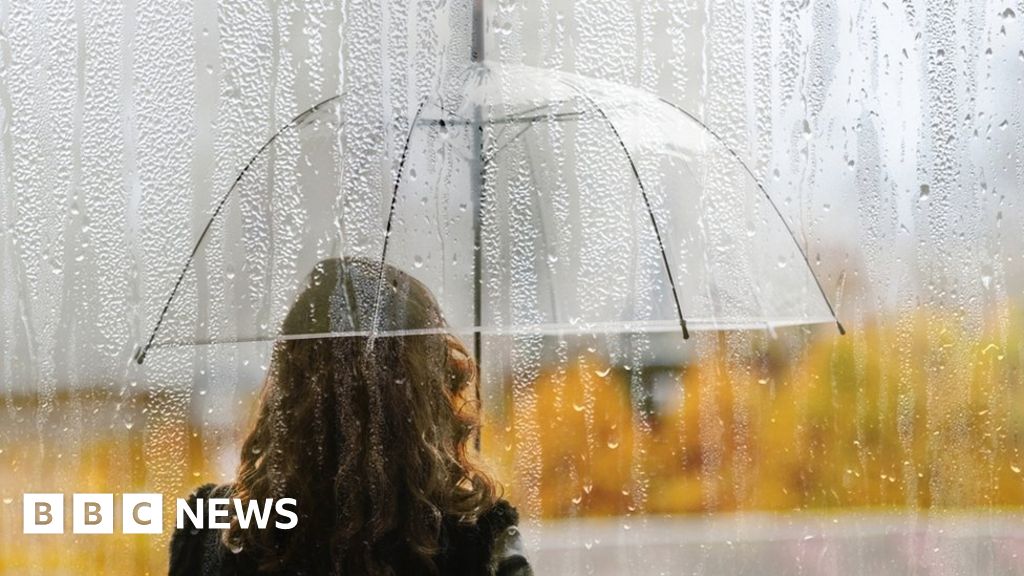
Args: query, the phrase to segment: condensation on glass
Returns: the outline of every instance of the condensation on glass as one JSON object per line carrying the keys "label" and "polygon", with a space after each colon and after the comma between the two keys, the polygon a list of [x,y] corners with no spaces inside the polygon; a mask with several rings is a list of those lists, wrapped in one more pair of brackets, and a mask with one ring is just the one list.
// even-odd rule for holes
{"label": "condensation on glass", "polygon": [[[55,566],[86,572],[163,571],[163,539],[40,540],[20,535],[22,492],[154,492],[182,496],[201,482],[230,480],[281,320],[318,260],[343,255],[396,265],[431,287],[454,331],[474,345],[482,363],[485,426],[480,449],[523,517],[526,542],[539,572],[570,574],[939,573],[1022,574],[1020,517],[1024,503],[1024,329],[1020,190],[1024,184],[1024,40],[1020,5],[1008,2],[901,3],[498,0],[486,3],[484,62],[470,62],[472,2],[255,3],[80,6],[0,4],[0,566],[27,573]],[[347,312],[329,332],[372,332],[380,327],[353,326]],[[166,322],[142,364],[135,362],[161,316]],[[683,340],[679,315],[694,332]]]}

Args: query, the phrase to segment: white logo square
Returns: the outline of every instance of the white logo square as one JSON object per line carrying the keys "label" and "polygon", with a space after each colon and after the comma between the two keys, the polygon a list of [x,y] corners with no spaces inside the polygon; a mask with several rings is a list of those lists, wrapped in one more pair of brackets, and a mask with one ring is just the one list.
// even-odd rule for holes
{"label": "white logo square", "polygon": [[59,493],[41,493],[37,494],[23,494],[23,534],[62,534],[64,530],[64,495]]}
{"label": "white logo square", "polygon": [[114,526],[114,503],[113,494],[73,494],[73,507],[72,511],[73,527],[73,532],[77,534],[112,534]]}
{"label": "white logo square", "polygon": [[163,529],[162,515],[163,509],[163,499],[162,494],[131,493],[122,495],[122,532],[126,534],[160,534]]}

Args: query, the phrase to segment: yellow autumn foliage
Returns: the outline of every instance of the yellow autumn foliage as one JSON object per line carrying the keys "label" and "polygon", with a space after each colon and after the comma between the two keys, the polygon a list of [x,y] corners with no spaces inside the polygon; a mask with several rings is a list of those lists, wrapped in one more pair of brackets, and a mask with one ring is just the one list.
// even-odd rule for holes
{"label": "yellow autumn foliage", "polygon": [[[709,338],[697,362],[677,369],[675,403],[645,412],[626,371],[594,356],[582,356],[566,367],[541,374],[531,388],[537,410],[521,412],[511,400],[486,439],[505,448],[496,454],[496,465],[511,482],[510,490],[522,507],[547,517],[693,513],[697,512],[872,507],[932,509],[1024,506],[1024,393],[1022,319],[1019,310],[970,322],[925,311],[897,321],[871,322],[843,337],[827,332],[817,333],[808,344],[787,352],[754,346],[738,353],[725,337]],[[519,470],[530,461],[536,470],[527,479]]]}
{"label": "yellow autumn foliage", "polygon": [[[830,509],[979,509],[1024,506],[1024,317],[1019,310],[970,321],[925,310],[910,317],[866,322],[841,337],[824,330],[794,344],[784,333],[777,342],[765,336],[701,335],[691,342],[694,361],[684,366],[660,367],[672,374],[669,396],[653,406],[637,384],[637,374],[589,353],[543,370],[531,381],[508,383],[503,408],[485,407],[484,454],[525,516],[559,517]],[[167,507],[201,482],[225,478],[217,458],[236,451],[237,434],[229,430],[210,431],[187,421],[163,420],[149,409],[167,400],[140,400],[138,427],[89,429],[82,437],[38,436],[33,426],[13,428],[1,450],[0,573],[52,572],[155,574],[166,572],[167,536],[58,536],[44,539],[19,535],[20,493],[32,491],[97,492],[161,491]],[[101,396],[55,400],[75,414],[105,414],[115,405]],[[38,409],[33,400],[8,410],[31,424]],[[239,422],[247,421],[248,410],[239,410]]]}

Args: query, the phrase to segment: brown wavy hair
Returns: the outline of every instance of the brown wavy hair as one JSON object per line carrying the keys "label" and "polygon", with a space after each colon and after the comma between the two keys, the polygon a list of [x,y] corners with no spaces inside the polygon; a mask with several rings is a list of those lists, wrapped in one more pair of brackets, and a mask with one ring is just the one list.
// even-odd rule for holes
{"label": "brown wavy hair", "polygon": [[462,343],[444,330],[445,323],[435,299],[424,285],[396,268],[354,259],[330,259],[317,264],[309,283],[288,314],[281,332],[295,336],[357,328],[371,321],[386,329],[389,325],[420,329],[416,335],[390,336],[302,337],[277,341],[261,396],[255,425],[244,442],[233,496],[244,501],[288,497],[297,499],[298,524],[293,530],[242,529],[234,518],[223,539],[232,550],[245,549],[266,570],[303,566],[315,573],[371,575],[434,571],[443,518],[472,523],[496,503],[496,484],[473,460],[469,443],[480,427],[478,402],[474,393],[478,370]]}

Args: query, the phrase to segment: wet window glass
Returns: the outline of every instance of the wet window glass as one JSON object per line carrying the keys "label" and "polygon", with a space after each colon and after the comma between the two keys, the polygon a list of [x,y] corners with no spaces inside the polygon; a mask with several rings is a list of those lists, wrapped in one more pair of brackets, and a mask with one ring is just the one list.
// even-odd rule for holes
{"label": "wet window glass", "polygon": [[[440,2],[0,3],[0,574],[162,574],[174,563],[171,540],[222,552],[232,562],[318,571],[335,562],[368,574],[433,565],[443,574],[478,561],[481,572],[556,574],[1024,574],[1024,282],[1021,191],[1024,186],[1024,6],[1011,2],[738,2],[675,0],[444,0]],[[230,528],[180,530],[181,500],[208,484],[200,498],[296,500],[294,528],[241,529],[237,508],[225,512]],[[486,562],[456,543],[482,535]],[[271,524],[289,519],[287,506],[268,510]]]}

